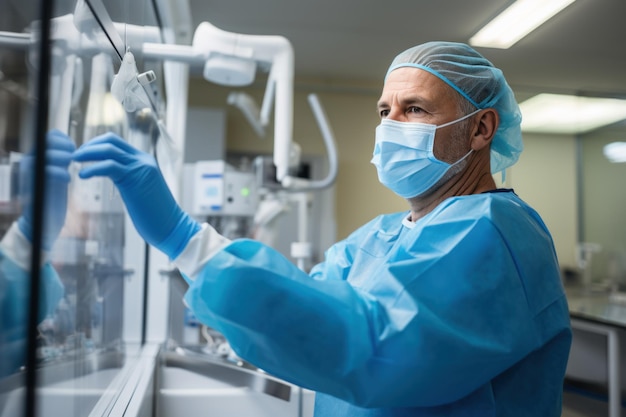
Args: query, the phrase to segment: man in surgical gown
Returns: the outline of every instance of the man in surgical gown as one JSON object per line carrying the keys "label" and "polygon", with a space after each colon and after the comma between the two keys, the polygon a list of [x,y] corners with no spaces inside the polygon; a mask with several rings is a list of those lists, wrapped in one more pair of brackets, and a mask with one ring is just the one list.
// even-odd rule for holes
{"label": "man in surgical gown", "polygon": [[568,310],[552,239],[540,216],[510,189],[497,189],[492,176],[515,163],[522,149],[519,108],[500,70],[466,44],[430,42],[399,53],[388,69],[378,106],[381,122],[377,128],[372,161],[382,183],[409,202],[410,211],[378,216],[327,251],[325,260],[307,275],[271,248],[252,240],[227,241],[208,224],[200,225],[183,212],[171,196],[153,159],[110,133],[90,141],[75,153],[74,160],[96,162],[81,171],[81,177],[108,176],[117,184],[138,232],[150,243],[168,255],[181,270],[190,285],[185,300],[202,322],[224,334],[238,355],[270,373],[316,392],[315,416],[560,416],[562,386],[571,339]]}

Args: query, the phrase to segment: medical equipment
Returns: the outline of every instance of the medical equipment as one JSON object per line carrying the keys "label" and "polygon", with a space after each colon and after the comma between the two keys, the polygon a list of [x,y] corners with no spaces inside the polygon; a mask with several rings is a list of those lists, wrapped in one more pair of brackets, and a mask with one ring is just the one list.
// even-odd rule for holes
{"label": "medical equipment", "polygon": [[182,205],[184,209],[192,215],[199,217],[215,215],[234,216],[254,216],[258,205],[258,189],[254,173],[239,171],[222,160],[214,160],[212,161],[200,161],[185,165]]}
{"label": "medical equipment", "polygon": [[183,183],[181,203],[182,208],[200,222],[206,221],[214,227],[221,234],[230,239],[249,237],[252,232],[252,220],[259,206],[260,192],[255,173],[251,171],[242,171],[228,164],[222,160],[209,160],[185,164],[183,174]]}
{"label": "medical equipment", "polygon": [[206,80],[222,85],[231,86],[242,86],[250,84],[254,79],[256,69],[270,69],[262,106],[257,119],[255,106],[250,103],[250,96],[231,96],[231,102],[247,109],[244,113],[249,120],[254,120],[253,126],[260,134],[267,125],[273,102],[275,101],[274,118],[274,151],[273,158],[276,169],[276,178],[284,187],[296,190],[309,189],[320,189],[330,186],[336,178],[337,161],[333,135],[316,95],[309,96],[309,102],[321,132],[329,153],[330,169],[327,177],[322,181],[306,183],[289,175],[290,155],[292,147],[293,113],[293,52],[290,42],[285,38],[278,36],[247,35],[222,31],[208,22],[203,22],[195,30],[192,46],[143,43],[142,53],[145,58],[182,62],[192,64],[203,63],[203,75]]}
{"label": "medical equipment", "polygon": [[203,63],[203,77],[209,81],[226,86],[241,86],[250,84],[254,79],[257,65],[269,67],[270,71],[263,107],[261,111],[262,119],[269,114],[275,90],[275,150],[274,157],[277,168],[277,176],[281,181],[287,174],[287,154],[291,140],[293,117],[293,52],[290,44],[285,38],[277,36],[269,36],[247,35],[225,32],[204,21],[195,30],[192,46],[178,45],[167,45],[155,43],[144,43],[141,50],[145,57],[154,59],[185,62],[190,64],[199,62]]}
{"label": "medical equipment", "polygon": [[[329,157],[329,173],[323,181],[305,182],[289,175],[290,154],[294,145],[292,141],[293,119],[293,51],[289,40],[279,36],[247,35],[223,31],[207,22],[203,22],[195,30],[192,46],[156,43],[158,32],[146,27],[124,25],[122,29],[130,45],[139,45],[133,52],[146,60],[169,61],[191,64],[203,64],[203,75],[208,81],[229,86],[242,86],[253,82],[256,69],[270,71],[263,101],[257,120],[256,111],[250,97],[233,95],[231,102],[244,110],[254,129],[261,134],[269,122],[269,117],[274,103],[274,151],[273,156],[277,180],[285,187],[294,191],[313,190],[328,187],[334,182],[337,172],[337,160],[333,134],[316,95],[310,95],[308,100],[325,142]],[[53,19],[53,38],[66,40],[62,44],[64,49],[58,51],[59,55],[67,57],[63,65],[59,65],[53,73],[53,85],[59,87],[51,95],[58,105],[53,113],[52,126],[67,132],[75,65],[73,60],[77,53],[83,55],[96,54],[103,51],[102,40],[94,36],[95,28],[84,23],[84,18],[77,27],[73,23],[73,15],[68,15]],[[34,42],[35,35],[5,35],[0,33],[0,44],[5,42],[15,46],[24,47]],[[137,39],[146,40],[143,44]]]}

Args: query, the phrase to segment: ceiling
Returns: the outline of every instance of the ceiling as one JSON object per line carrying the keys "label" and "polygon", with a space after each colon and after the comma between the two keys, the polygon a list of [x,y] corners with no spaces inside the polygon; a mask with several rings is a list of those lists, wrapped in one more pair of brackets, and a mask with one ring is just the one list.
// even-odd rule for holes
{"label": "ceiling", "polygon": [[[384,2],[368,0],[190,0],[193,28],[205,20],[224,30],[250,34],[283,35],[291,41],[295,52],[296,76],[338,80],[380,83],[388,65],[396,54],[413,45],[432,40],[441,40],[465,42],[485,23],[511,4],[512,0],[388,0]],[[508,50],[476,48],[503,71],[509,83],[517,91],[545,91],[626,97],[626,0],[578,0]]]}
{"label": "ceiling", "polygon": [[[283,35],[291,41],[295,52],[296,76],[330,80],[335,84],[345,81],[350,83],[361,82],[374,86],[380,85],[388,65],[396,54],[409,47],[431,40],[441,40],[465,42],[485,23],[513,2],[509,0],[391,0],[384,1],[361,0],[175,0],[189,2],[193,29],[205,20],[224,30],[250,34]],[[508,50],[476,48],[501,69],[520,100],[520,93],[532,94],[543,91],[626,97],[626,0],[578,0]],[[34,3],[39,0],[8,0],[8,13],[0,17],[1,27],[8,27],[11,19],[20,27],[34,18],[28,14],[35,8],[20,6],[24,3]],[[112,10],[116,4],[128,14],[128,2],[124,0],[103,0]],[[76,0],[56,0],[56,9],[73,10]]]}

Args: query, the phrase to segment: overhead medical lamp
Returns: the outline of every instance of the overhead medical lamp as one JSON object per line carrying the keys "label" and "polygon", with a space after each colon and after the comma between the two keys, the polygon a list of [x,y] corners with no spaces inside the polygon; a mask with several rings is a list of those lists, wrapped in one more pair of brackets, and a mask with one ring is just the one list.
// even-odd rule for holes
{"label": "overhead medical lamp", "polygon": [[251,84],[254,80],[256,72],[256,62],[249,60],[217,54],[213,54],[205,62],[203,70],[203,77],[208,81],[218,84],[228,86],[245,86]]}
{"label": "overhead medical lamp", "polygon": [[196,28],[191,46],[154,43],[144,43],[142,49],[144,56],[154,59],[175,61],[203,65],[203,75],[208,81],[227,86],[243,86],[252,83],[258,65],[269,68],[269,74],[264,102],[261,111],[262,115],[268,113],[272,100],[275,95],[274,116],[274,161],[277,179],[281,181],[288,176],[289,160],[289,150],[292,139],[293,123],[293,79],[294,57],[292,46],[285,37],[270,35],[249,35],[224,31],[207,22],[203,22]]}

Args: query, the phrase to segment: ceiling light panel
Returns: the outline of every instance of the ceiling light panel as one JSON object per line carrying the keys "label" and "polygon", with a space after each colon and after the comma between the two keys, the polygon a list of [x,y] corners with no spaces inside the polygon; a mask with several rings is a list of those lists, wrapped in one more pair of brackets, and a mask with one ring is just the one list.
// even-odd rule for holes
{"label": "ceiling light panel", "polygon": [[487,47],[505,49],[509,48],[528,34],[576,0],[518,0],[510,6],[492,20],[478,32],[469,40],[470,45],[478,47]]}
{"label": "ceiling light panel", "polygon": [[527,132],[559,133],[572,134],[584,133],[626,119],[626,100],[607,98],[599,98],[554,94],[540,94],[521,103],[520,107],[522,114],[522,131]]}

